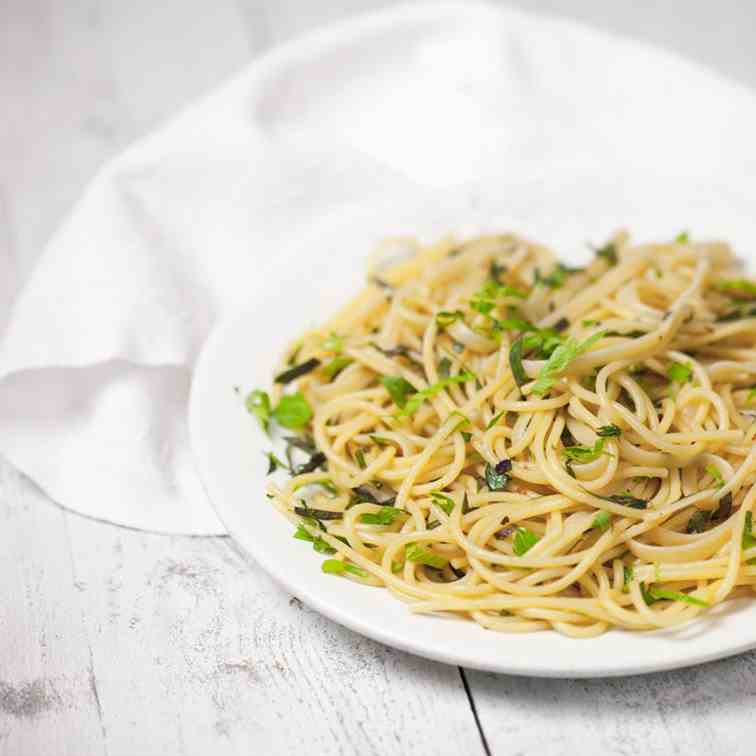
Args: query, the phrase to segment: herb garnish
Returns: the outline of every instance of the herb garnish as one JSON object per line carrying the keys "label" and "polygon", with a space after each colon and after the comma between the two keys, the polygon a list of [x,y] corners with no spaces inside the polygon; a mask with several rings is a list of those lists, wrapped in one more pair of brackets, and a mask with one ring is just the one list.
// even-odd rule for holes
{"label": "herb garnish", "polygon": [[333,380],[341,371],[354,362],[354,359],[342,355],[336,357],[324,366],[323,370],[329,380]]}
{"label": "herb garnish", "polygon": [[330,554],[335,553],[335,550],[323,539],[319,536],[313,536],[302,524],[298,525],[293,537],[313,544],[313,548],[316,552]]}
{"label": "herb garnish", "polygon": [[336,512],[327,510],[315,509],[310,507],[303,501],[301,501],[302,506],[294,507],[295,514],[305,518],[309,518],[318,521],[343,519],[343,512]]}
{"label": "herb garnish", "polygon": [[674,362],[668,367],[667,374],[668,378],[674,383],[679,383],[683,384],[689,381],[692,376],[692,367],[685,364]]}
{"label": "herb garnish", "polygon": [[611,266],[615,266],[618,261],[618,256],[616,248],[614,244],[610,242],[604,246],[594,250],[596,256],[605,260]]}
{"label": "herb garnish", "polygon": [[622,432],[620,428],[615,425],[611,424],[609,425],[601,426],[596,432],[599,437],[619,437]]}
{"label": "herb garnish", "polygon": [[397,517],[407,515],[404,511],[391,506],[384,505],[377,512],[371,513],[363,513],[360,517],[360,521],[365,524],[384,525],[391,525]]}
{"label": "herb garnish", "polygon": [[268,460],[268,469],[266,474],[269,475],[276,471],[280,467],[288,470],[289,466],[278,458],[273,451],[270,451],[265,454]]}
{"label": "herb garnish", "polygon": [[324,573],[341,575],[347,572],[362,578],[366,578],[370,575],[367,571],[360,567],[338,559],[329,559],[324,561],[321,568]]}
{"label": "herb garnish", "polygon": [[487,463],[485,467],[485,477],[486,483],[490,491],[499,491],[504,490],[509,480],[509,473],[512,468],[512,462],[508,459],[503,459],[495,465]]}
{"label": "herb garnish", "polygon": [[714,284],[715,288],[735,298],[751,300],[756,298],[756,283],[745,279],[734,279],[730,280],[723,280],[719,281]]}
{"label": "herb garnish", "polygon": [[714,480],[714,484],[716,488],[722,488],[725,484],[725,482],[720,471],[716,466],[712,464],[705,465],[705,472],[709,474]]}
{"label": "herb garnish", "polygon": [[572,462],[583,464],[589,463],[595,461],[603,454],[608,454],[608,452],[604,452],[604,444],[605,442],[603,438],[598,438],[593,447],[581,446],[573,446],[563,447],[562,454]]}
{"label": "herb garnish", "polygon": [[301,376],[310,372],[320,366],[321,362],[316,358],[312,358],[304,362],[294,366],[284,371],[275,377],[274,382],[281,384],[287,384]]}
{"label": "herb garnish", "polygon": [[423,564],[440,569],[446,566],[449,563],[447,558],[434,552],[430,549],[422,546],[414,542],[407,544],[405,548],[405,556],[406,560]]}
{"label": "herb garnish", "polygon": [[546,363],[541,369],[532,390],[535,394],[543,396],[556,383],[556,377],[565,370],[574,359],[585,352],[604,336],[604,331],[598,331],[580,343],[573,337],[556,347]]}
{"label": "herb garnish", "polygon": [[307,462],[296,466],[293,469],[293,474],[298,475],[310,473],[319,468],[325,469],[326,456],[323,452],[316,451]]}
{"label": "herb garnish", "polygon": [[503,416],[506,414],[506,410],[502,410],[493,417],[486,426],[485,430],[489,430],[495,426],[501,418]]}
{"label": "herb garnish", "polygon": [[382,385],[386,388],[391,398],[399,408],[404,408],[406,404],[408,396],[415,391],[414,387],[403,377],[395,376],[382,376],[381,381]]}
{"label": "herb garnish", "polygon": [[530,550],[540,539],[536,534],[527,528],[523,527],[518,527],[513,538],[513,550],[516,556],[522,556]]}
{"label": "herb garnish", "polygon": [[447,515],[451,515],[455,504],[454,500],[450,497],[438,491],[431,492],[431,497],[434,503],[442,509]]}
{"label": "herb garnish", "polygon": [[698,508],[690,518],[686,527],[686,533],[691,534],[704,532],[707,524],[711,516],[711,513],[705,510],[698,510]]}
{"label": "herb garnish", "polygon": [[668,600],[688,603],[700,607],[706,608],[710,605],[702,600],[681,592],[664,590],[651,586],[647,587],[642,583],[640,587],[645,603],[650,604],[658,600]]}
{"label": "herb garnish", "polygon": [[456,310],[454,311],[441,311],[436,314],[435,319],[437,326],[442,330],[446,328],[455,322],[464,318],[464,313],[460,310]]}
{"label": "herb garnish", "polygon": [[611,514],[608,512],[603,510],[596,514],[592,523],[591,527],[603,531],[607,530],[610,525],[611,521]]}
{"label": "herb garnish", "polygon": [[602,496],[594,494],[598,498],[618,504],[636,509],[646,509],[648,505],[648,501],[643,499],[638,498],[628,494],[617,494],[609,496]]}
{"label": "herb garnish", "polygon": [[273,418],[283,427],[291,429],[297,429],[306,425],[313,418],[313,412],[309,404],[301,392],[283,396],[280,400],[278,404],[272,412]]}
{"label": "herb garnish", "polygon": [[408,399],[398,414],[399,417],[408,416],[417,410],[426,400],[431,398],[450,385],[463,383],[475,379],[475,376],[471,373],[466,371],[441,380],[414,394]]}
{"label": "herb garnish", "polygon": [[257,389],[250,392],[245,399],[245,406],[248,411],[255,416],[265,433],[269,433],[269,423],[272,410],[269,395],[264,391]]}

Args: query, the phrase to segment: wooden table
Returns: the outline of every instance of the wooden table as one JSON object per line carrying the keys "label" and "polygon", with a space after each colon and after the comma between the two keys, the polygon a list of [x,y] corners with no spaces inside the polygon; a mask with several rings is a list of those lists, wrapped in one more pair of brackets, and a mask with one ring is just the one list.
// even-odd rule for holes
{"label": "wooden table", "polygon": [[[425,661],[374,643],[325,620],[285,593],[236,550],[230,539],[151,535],[84,518],[63,510],[8,465],[0,461],[0,569],[4,587],[0,615],[0,753],[15,756],[104,754],[108,756],[267,754],[621,754],[625,755],[756,754],[756,653],[685,671],[609,681],[547,681],[481,674]],[[319,24],[353,12],[388,4],[369,0],[161,0],[5,0],[0,6],[0,318],[4,292],[26,277],[43,245],[102,162],[244,65],[254,54]],[[575,0],[568,6],[575,17],[680,50],[756,87],[756,6],[739,0],[615,3]],[[555,0],[521,0],[514,4],[543,11],[567,7]]]}

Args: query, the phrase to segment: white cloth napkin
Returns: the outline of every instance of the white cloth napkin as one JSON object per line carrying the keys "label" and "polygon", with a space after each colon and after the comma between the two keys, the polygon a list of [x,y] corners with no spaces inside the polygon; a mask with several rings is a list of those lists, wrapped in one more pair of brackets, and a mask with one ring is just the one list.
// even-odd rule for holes
{"label": "white cloth napkin", "polygon": [[347,214],[403,200],[442,208],[451,195],[463,197],[470,208],[493,207],[527,233],[569,228],[573,238],[600,239],[608,214],[593,214],[591,194],[612,206],[611,216],[638,223],[651,216],[730,238],[743,248],[756,240],[752,203],[756,178],[756,102],[750,93],[676,57],[570,23],[466,3],[401,7],[314,34],[262,58],[227,85],[115,160],[96,177],[68,221],[50,243],[13,305],[0,345],[0,451],[62,505],[85,514],[144,529],[199,534],[224,532],[198,480],[187,440],[186,407],[192,367],[209,332],[218,321],[254,298],[278,265],[297,270],[293,251]]}

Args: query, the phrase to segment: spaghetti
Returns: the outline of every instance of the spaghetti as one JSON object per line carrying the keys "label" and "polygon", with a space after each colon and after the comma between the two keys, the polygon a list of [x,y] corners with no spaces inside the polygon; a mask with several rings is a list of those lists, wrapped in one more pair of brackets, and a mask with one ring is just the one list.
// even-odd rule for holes
{"label": "spaghetti", "polygon": [[671,243],[632,245],[626,233],[617,233],[583,269],[558,264],[548,248],[512,235],[489,236],[458,244],[451,239],[426,248],[411,244],[411,256],[371,277],[365,290],[321,329],[308,333],[290,348],[270,392],[252,391],[246,404],[266,428],[290,429],[286,463],[270,452],[271,469],[288,467],[291,478],[269,486],[268,497],[296,526],[296,536],[328,556],[322,570],[370,585],[383,586],[418,613],[452,613],[494,630],[516,632],[552,629],[571,637],[592,637],[615,626],[638,631],[678,625],[756,584],[756,537],[750,530],[756,496],[756,284],[743,278],[729,246],[719,242],[691,242],[684,233]]}

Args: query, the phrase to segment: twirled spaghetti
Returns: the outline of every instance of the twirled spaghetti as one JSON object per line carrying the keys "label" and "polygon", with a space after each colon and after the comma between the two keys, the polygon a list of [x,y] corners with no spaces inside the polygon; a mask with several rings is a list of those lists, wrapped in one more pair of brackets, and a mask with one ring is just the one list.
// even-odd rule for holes
{"label": "twirled spaghetti", "polygon": [[726,243],[689,241],[684,234],[671,243],[634,245],[620,232],[583,268],[566,268],[545,247],[511,235],[483,237],[460,244],[450,240],[425,248],[413,245],[411,257],[380,272],[354,300],[321,329],[307,334],[290,347],[270,394],[259,390],[250,393],[246,404],[264,425],[293,429],[287,463],[271,453],[271,469],[287,466],[292,477],[267,492],[277,508],[297,525],[296,536],[331,556],[322,569],[371,585],[384,586],[418,613],[452,612],[491,629],[512,632],[551,629],[575,637],[595,636],[614,626],[636,631],[678,625],[756,583],[756,539],[750,531],[756,494],[756,284],[744,279]]}

